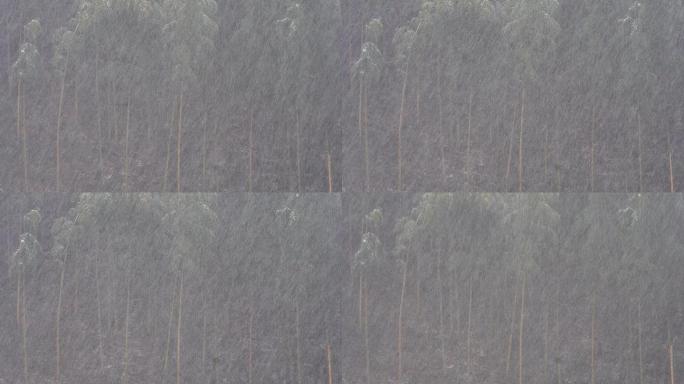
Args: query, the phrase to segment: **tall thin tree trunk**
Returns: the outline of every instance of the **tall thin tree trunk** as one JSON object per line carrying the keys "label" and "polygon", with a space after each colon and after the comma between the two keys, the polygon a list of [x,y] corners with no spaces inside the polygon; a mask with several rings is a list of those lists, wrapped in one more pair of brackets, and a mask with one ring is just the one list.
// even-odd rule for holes
{"label": "tall thin tree trunk", "polygon": [[471,129],[472,107],[472,102],[473,96],[472,91],[469,96],[467,126],[466,153],[465,157],[464,168],[465,183],[469,188],[470,182],[470,158],[471,136]]}
{"label": "tall thin tree trunk", "polygon": [[670,384],[675,384],[675,378],[674,373],[675,373],[674,369],[673,350],[673,343],[671,340],[669,347],[669,352],[670,380]]}
{"label": "tall thin tree trunk", "polygon": [[[515,123],[511,123],[511,127],[509,135],[509,141],[506,171],[505,177],[505,181],[506,191],[509,187],[509,179],[512,167],[512,163],[514,135]],[[515,118],[517,114],[516,109],[517,108],[513,108],[514,112],[514,116],[513,120],[515,121]]]}
{"label": "tall thin tree trunk", "polygon": [[328,378],[328,384],[333,384],[332,360],[331,346],[330,343],[326,343],[326,349]]}
{"label": "tall thin tree trunk", "polygon": [[[181,384],[181,337],[182,315],[183,291],[183,268],[181,264],[180,273],[179,301],[178,308],[178,314],[177,331],[176,340],[177,344],[176,349],[176,384]],[[182,101],[182,95],[181,98]]]}
{"label": "tall thin tree trunk", "polygon": [[518,158],[518,192],[523,192],[523,167],[522,163],[523,155],[523,138],[524,120],[525,98],[525,88],[523,85],[521,100],[520,128],[519,135]]}
{"label": "tall thin tree trunk", "polygon": [[295,111],[296,119],[296,157],[297,179],[297,191],[302,193],[301,186],[301,132],[299,113]]}
{"label": "tall thin tree trunk", "polygon": [[405,256],[405,261],[403,265],[402,281],[402,285],[400,298],[398,320],[397,348],[398,356],[398,361],[397,382],[400,383],[402,375],[402,340],[403,328],[402,321],[403,307],[405,292],[407,276],[407,262],[408,256]]}
{"label": "tall thin tree trunk", "polygon": [[127,100],[126,115],[125,137],[124,150],[124,182],[123,191],[128,193],[129,185],[128,181],[129,169],[129,139],[130,117],[130,93]]}
{"label": "tall thin tree trunk", "polygon": [[100,185],[102,186],[104,169],[103,168],[103,142],[102,123],[100,103],[99,88],[99,45],[96,46],[95,63],[95,93],[96,115],[98,134],[98,169],[100,181]]}
{"label": "tall thin tree trunk", "polygon": [[402,132],[404,120],[404,113],[406,98],[408,76],[409,60],[407,60],[403,81],[399,115],[399,121],[397,131],[397,165],[398,173],[397,190],[401,191],[403,187],[402,170]]}
{"label": "tall thin tree trunk", "polygon": [[[446,356],[444,334],[444,304],[443,291],[442,280],[441,276],[442,274],[441,270],[442,268],[440,259],[438,259],[437,280],[439,287],[438,291],[439,295],[439,333],[441,357],[442,370],[443,374],[446,374]],[[402,292],[403,294],[403,287]]]}
{"label": "tall thin tree trunk", "polygon": [[521,309],[520,316],[519,339],[519,377],[518,384],[523,384],[523,334],[524,322],[525,300],[525,294],[526,276],[523,272],[523,277],[521,295]]}
{"label": "tall thin tree trunk", "polygon": [[127,274],[126,301],[125,317],[124,328],[124,347],[123,370],[123,375],[122,384],[128,384],[128,353],[129,323],[130,301],[130,260]]}
{"label": "tall thin tree trunk", "polygon": [[669,172],[670,192],[673,193],[675,192],[675,185],[673,171],[673,161],[672,159],[673,155],[673,151],[669,135],[668,136],[668,156]]}
{"label": "tall thin tree trunk", "polygon": [[637,121],[637,125],[638,145],[638,155],[639,177],[639,193],[643,192],[643,179],[642,174],[643,176],[642,155],[642,139],[641,130],[640,115],[638,111],[636,117]]}
{"label": "tall thin tree trunk", "polygon": [[592,298],[592,306],[591,329],[591,384],[595,384],[595,349],[596,340],[595,342],[596,337],[595,333],[596,301],[595,293]]}
{"label": "tall thin tree trunk", "polygon": [[17,126],[18,134],[21,130],[22,144],[22,156],[24,179],[24,191],[29,193],[28,170],[28,159],[27,136],[27,131],[25,125],[25,102],[21,76],[20,78],[19,76],[17,88]]}
{"label": "tall thin tree trunk", "polygon": [[182,121],[183,101],[183,97],[182,84],[181,89],[179,96],[178,115],[177,138],[177,154],[176,181],[177,187],[176,192],[179,193],[181,192],[181,149],[182,145],[181,141],[182,135]]}
{"label": "tall thin tree trunk", "polygon": [[326,152],[326,162],[327,174],[328,188],[328,192],[331,193],[333,192],[333,188],[332,167],[332,162],[330,149],[328,148]]}
{"label": "tall thin tree trunk", "polygon": [[98,349],[98,353],[100,369],[104,369],[104,363],[103,348],[101,320],[102,316],[101,311],[101,298],[99,286],[99,257],[95,253],[95,281],[97,313],[97,321]]}
{"label": "tall thin tree trunk", "polygon": [[207,127],[208,121],[207,112],[205,112],[204,120],[203,124],[202,145],[202,180],[201,184],[202,188],[202,192],[207,190],[206,180],[207,156]]}
{"label": "tall thin tree trunk", "polygon": [[250,305],[250,311],[248,327],[248,384],[252,384],[253,371],[252,366],[253,368],[253,347],[252,343],[253,335],[253,317],[254,313],[253,306]]}
{"label": "tall thin tree trunk", "polygon": [[590,192],[594,192],[594,151],[595,147],[594,140],[594,134],[596,123],[596,103],[594,103],[592,110],[592,121],[591,125],[590,144]]}
{"label": "tall thin tree trunk", "polygon": [[[17,274],[17,278],[16,299],[16,316],[17,326],[21,331],[21,320],[22,286],[22,274],[21,269]],[[23,267],[23,262],[22,264],[22,269]]]}
{"label": "tall thin tree trunk", "polygon": [[167,338],[165,350],[161,375],[161,382],[163,383],[167,365],[168,365],[168,362],[170,350],[171,339],[173,324],[173,320],[174,320],[173,316],[175,308],[178,291],[174,285],[174,293],[173,298],[170,304],[169,317],[168,325],[167,330]]}
{"label": "tall thin tree trunk", "polygon": [[518,294],[517,287],[514,287],[514,297],[513,306],[511,312],[511,327],[509,336],[507,353],[506,366],[506,373],[508,374],[510,367],[511,360],[512,354],[512,350],[513,338],[515,326],[516,310],[517,306]]}
{"label": "tall thin tree trunk", "polygon": [[248,152],[248,192],[252,192],[253,188],[253,129],[253,112],[250,111],[249,122],[249,134],[248,143],[249,147]]}
{"label": "tall thin tree trunk", "polygon": [[470,375],[471,361],[471,329],[472,307],[472,275],[469,281],[469,301],[468,308],[467,331],[467,351],[466,349],[467,357],[467,371]]}
{"label": "tall thin tree trunk", "polygon": [[365,285],[364,306],[364,336],[365,352],[366,374],[367,384],[370,384],[370,351],[369,346],[368,323],[368,283],[366,279]]}
{"label": "tall thin tree trunk", "polygon": [[301,335],[300,332],[299,317],[300,319],[299,310],[299,299],[295,299],[295,316],[296,338],[296,359],[297,380],[297,384],[302,384],[301,354],[300,339]]}
{"label": "tall thin tree trunk", "polygon": [[[443,103],[441,81],[438,92],[438,114],[440,137],[439,147],[440,149],[440,163],[442,183],[442,188],[447,191],[447,166],[446,161],[445,148],[448,144],[448,140],[444,132],[443,109]],[[441,72],[440,75],[441,78]]]}
{"label": "tall thin tree trunk", "polygon": [[370,173],[369,156],[368,133],[368,99],[367,95],[368,91],[368,86],[366,82],[362,82],[364,87],[363,98],[364,113],[363,134],[364,150],[365,172],[365,190],[367,193],[370,189]]}
{"label": "tall thin tree trunk", "polygon": [[206,325],[206,299],[204,289],[202,292],[202,347],[201,364],[201,368],[203,376],[206,377],[206,356],[207,352]]}
{"label": "tall thin tree trunk", "polygon": [[64,72],[62,76],[61,83],[61,87],[58,105],[57,127],[56,144],[56,191],[59,192],[61,188],[61,150],[60,146],[61,136],[61,130],[63,107],[64,96],[65,90],[65,84],[70,52],[68,50],[67,53],[64,68]]}
{"label": "tall thin tree trunk", "polygon": [[21,277],[22,284],[21,295],[22,297],[21,302],[22,322],[21,320],[22,343],[23,357],[24,379],[25,384],[29,384],[28,367],[27,338],[26,308],[25,292],[24,285],[25,285],[24,278],[24,264],[22,264],[21,271],[22,279]]}
{"label": "tall thin tree trunk", "polygon": [[178,111],[177,107],[173,107],[173,115],[171,124],[169,126],[169,130],[167,138],[165,167],[162,186],[162,191],[165,192],[167,191],[167,185],[168,177],[170,173],[171,149],[171,143],[173,135],[173,130],[175,121],[178,117],[177,115]]}
{"label": "tall thin tree trunk", "polygon": [[638,353],[639,365],[640,379],[639,383],[642,384],[644,383],[643,361],[642,356],[642,334],[641,311],[641,304],[639,298],[637,310],[638,322]]}
{"label": "tall thin tree trunk", "polygon": [[62,261],[62,266],[60,274],[60,281],[58,295],[57,311],[56,324],[56,372],[55,380],[57,384],[61,383],[61,351],[60,328],[61,314],[62,298],[64,282],[65,270],[68,259],[68,249]]}

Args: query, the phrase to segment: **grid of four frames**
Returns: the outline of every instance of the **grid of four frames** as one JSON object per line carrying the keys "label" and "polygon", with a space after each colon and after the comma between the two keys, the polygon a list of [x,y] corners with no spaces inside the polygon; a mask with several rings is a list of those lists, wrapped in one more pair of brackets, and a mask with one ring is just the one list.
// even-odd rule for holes
{"label": "grid of four frames", "polygon": [[0,25],[7,32],[0,56],[7,69],[0,73],[0,231],[0,384],[141,383],[345,384],[550,383],[678,383],[684,375],[684,193],[684,65],[681,29],[684,7],[675,0],[660,0],[652,4],[615,0],[610,7],[570,1],[358,0],[219,2],[212,0],[56,1],[23,0],[0,5]]}

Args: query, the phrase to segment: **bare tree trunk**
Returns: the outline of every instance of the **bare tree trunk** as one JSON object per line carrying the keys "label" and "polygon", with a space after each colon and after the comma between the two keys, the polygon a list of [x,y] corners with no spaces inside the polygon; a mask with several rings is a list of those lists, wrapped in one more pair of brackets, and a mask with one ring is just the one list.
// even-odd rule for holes
{"label": "bare tree trunk", "polygon": [[590,136],[590,192],[594,192],[594,151],[595,147],[594,140],[594,134],[596,123],[596,103],[594,103],[592,113],[591,133]]}
{"label": "bare tree trunk", "polygon": [[61,383],[61,351],[60,328],[62,298],[64,282],[65,270],[66,265],[68,258],[68,249],[62,261],[62,266],[60,276],[60,283],[59,287],[57,308],[56,327],[56,373],[55,380],[57,384]]}
{"label": "bare tree trunk", "polygon": [[[177,331],[176,362],[176,384],[181,384],[181,336],[182,314],[183,292],[183,269],[181,265],[180,276],[179,299],[178,314]],[[182,101],[182,95],[181,98]]]}
{"label": "bare tree trunk", "polygon": [[252,192],[253,188],[253,129],[253,112],[250,111],[249,124],[249,140],[248,146],[249,144],[248,155],[248,192]]}
{"label": "bare tree trunk", "polygon": [[592,308],[591,331],[591,384],[595,384],[595,343],[596,345],[595,338],[596,338],[595,331],[595,321],[596,313],[595,315],[596,307],[596,299],[594,294],[592,298]]}
{"label": "bare tree trunk", "polygon": [[333,384],[332,360],[331,347],[330,343],[327,343],[326,346],[327,363],[328,373],[328,384]]}
{"label": "bare tree trunk", "polygon": [[301,188],[301,142],[300,144],[301,131],[299,114],[300,113],[296,112],[296,157],[297,179],[297,191],[302,193]]}
{"label": "bare tree trunk", "polygon": [[21,271],[22,279],[21,277],[22,285],[21,294],[22,298],[21,300],[22,318],[21,325],[23,353],[24,382],[27,384],[29,383],[28,368],[27,339],[26,308],[25,292],[24,285],[25,285],[24,278],[24,264],[22,264]]}
{"label": "bare tree trunk", "polygon": [[326,162],[328,185],[328,192],[331,193],[333,192],[333,188],[332,167],[332,162],[330,149],[328,148],[327,152],[326,153]]}
{"label": "bare tree trunk", "polygon": [[464,171],[465,183],[468,189],[470,185],[470,158],[471,136],[471,131],[472,109],[472,103],[473,95],[471,90],[469,97],[468,110],[467,127],[466,152],[464,166]]}
{"label": "bare tree trunk", "polygon": [[643,173],[642,160],[642,144],[640,115],[638,111],[636,116],[637,120],[637,124],[638,146],[638,154],[639,176],[639,193],[643,192],[643,184],[642,177]]}
{"label": "bare tree trunk", "polygon": [[515,323],[517,303],[518,296],[517,287],[514,287],[514,298],[513,305],[511,313],[511,327],[509,336],[508,345],[506,364],[506,373],[508,374],[510,367],[512,352],[513,336],[515,327]]}
{"label": "bare tree trunk", "polygon": [[671,341],[669,346],[669,350],[670,380],[670,384],[675,384],[674,368],[673,353],[673,342]]}
{"label": "bare tree trunk", "polygon": [[250,312],[248,328],[248,384],[252,384],[253,371],[252,367],[253,365],[253,348],[252,344],[253,334],[253,319],[254,311],[252,306],[250,306]]}
{"label": "bare tree trunk", "polygon": [[[509,184],[509,179],[511,171],[512,165],[514,134],[515,123],[511,123],[511,127],[509,137],[509,146],[508,151],[507,164],[505,178],[505,182],[506,190],[508,190]],[[514,121],[517,114],[514,107]]]}
{"label": "bare tree trunk", "polygon": [[524,120],[525,98],[525,87],[523,86],[522,92],[521,103],[520,126],[519,140],[518,153],[518,192],[523,192],[523,168],[522,164],[523,154],[523,136]]}
{"label": "bare tree trunk", "polygon": [[639,298],[638,305],[638,354],[639,364],[640,380],[640,384],[644,384],[644,378],[642,352],[642,334],[641,311],[641,304]]}
{"label": "bare tree trunk", "polygon": [[100,365],[100,369],[103,370],[104,368],[104,362],[103,349],[101,319],[102,318],[101,311],[101,299],[99,285],[99,259],[96,253],[95,258],[95,286],[96,292],[97,318],[98,323],[97,327],[98,337],[98,354]]}
{"label": "bare tree trunk", "polygon": [[466,349],[467,357],[467,371],[470,375],[471,359],[471,320],[472,314],[471,316],[472,310],[472,275],[469,281],[469,303],[468,308],[467,331],[467,351]]}
{"label": "bare tree trunk", "polygon": [[[439,334],[441,355],[442,371],[446,375],[446,354],[445,350],[444,329],[444,303],[442,281],[441,274],[441,260],[438,259],[438,264],[437,277],[439,288],[438,290],[439,294],[439,317],[440,315],[439,324]],[[402,295],[403,293],[403,287],[402,289]]]}
{"label": "bare tree trunk", "polygon": [[299,318],[299,301],[297,298],[295,301],[295,315],[296,337],[296,359],[297,380],[297,384],[302,384],[301,356],[300,337],[301,337],[300,333]]}
{"label": "bare tree trunk", "polygon": [[130,301],[130,265],[129,265],[127,274],[126,301],[125,317],[124,330],[124,348],[123,371],[123,375],[122,384],[128,384],[128,343],[129,323]]}
{"label": "bare tree trunk", "polygon": [[161,375],[161,382],[164,382],[164,377],[168,363],[169,354],[170,350],[171,339],[173,324],[173,317],[178,291],[174,286],[174,293],[173,298],[170,304],[169,319],[167,331],[167,338],[165,350]]}
{"label": "bare tree trunk", "polygon": [[176,181],[177,187],[176,192],[179,193],[181,192],[181,150],[182,142],[181,144],[182,128],[182,122],[183,100],[183,96],[182,85],[181,90],[179,96],[178,115],[177,138],[177,158]]}
{"label": "bare tree trunk", "polygon": [[59,192],[61,188],[61,150],[60,146],[61,136],[61,129],[62,119],[63,105],[65,89],[65,83],[67,71],[69,60],[69,51],[67,51],[66,59],[64,68],[64,72],[62,76],[61,83],[61,87],[58,105],[57,127],[56,144],[56,191]]}
{"label": "bare tree trunk", "polygon": [[370,352],[369,347],[368,324],[368,282],[366,281],[365,285],[364,306],[364,338],[365,344],[366,370],[366,374],[367,384],[370,384]]}
{"label": "bare tree trunk", "polygon": [[398,355],[398,361],[397,382],[400,383],[402,375],[402,340],[403,328],[402,321],[403,307],[405,292],[407,276],[407,262],[408,256],[406,256],[403,266],[402,281],[402,285],[400,299],[398,319],[397,349]]}
{"label": "bare tree trunk", "polygon": [[125,131],[124,156],[124,180],[123,191],[128,193],[129,186],[128,182],[129,168],[129,139],[130,117],[130,93],[128,97],[126,111],[127,111]]}
{"label": "bare tree trunk", "polygon": [[524,322],[525,300],[525,294],[526,276],[527,275],[523,274],[522,288],[521,293],[521,308],[520,317],[519,340],[519,384],[523,384],[523,334]]}

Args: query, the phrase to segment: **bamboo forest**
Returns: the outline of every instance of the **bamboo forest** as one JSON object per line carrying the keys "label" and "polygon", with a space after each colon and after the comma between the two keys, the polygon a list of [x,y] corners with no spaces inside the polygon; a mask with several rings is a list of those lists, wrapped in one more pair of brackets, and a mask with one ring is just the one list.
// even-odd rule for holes
{"label": "bamboo forest", "polygon": [[684,198],[681,194],[364,194],[83,194],[3,195],[0,204],[0,217],[5,255],[0,276],[0,379],[4,383],[355,383],[654,383],[675,384],[684,363],[684,285],[683,240]]}

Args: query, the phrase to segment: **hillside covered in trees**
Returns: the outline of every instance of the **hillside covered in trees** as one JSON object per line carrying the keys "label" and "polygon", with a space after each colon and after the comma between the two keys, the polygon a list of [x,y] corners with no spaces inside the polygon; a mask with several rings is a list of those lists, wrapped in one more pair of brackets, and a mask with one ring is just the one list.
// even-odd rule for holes
{"label": "hillside covered in trees", "polygon": [[9,383],[244,383],[248,384],[503,383],[676,384],[684,366],[684,278],[684,239],[684,197],[680,194],[360,194],[95,194],[0,195],[0,226],[3,244],[0,268],[0,380]]}
{"label": "hillside covered in trees", "polygon": [[351,1],[344,18],[346,49],[345,59],[351,80],[345,100],[344,173],[346,189],[357,191],[633,191],[672,191],[684,176],[684,27],[684,4],[678,0],[637,1],[633,0],[586,1],[582,0],[439,0],[419,1],[376,0],[370,1]]}
{"label": "hillside covered in trees", "polygon": [[566,383],[680,383],[684,361],[684,278],[684,242],[680,233],[684,223],[684,200],[681,195],[525,194],[437,194],[413,195],[348,196],[344,201],[349,234],[346,259],[351,272],[344,287],[342,383],[498,383],[505,384]]}
{"label": "hillside covered in trees", "polygon": [[202,0],[5,0],[0,5],[0,180],[2,191],[106,191],[275,191],[279,192],[350,191],[595,191],[618,192],[675,191],[684,179],[684,7],[680,0],[608,0],[599,2],[571,0],[260,0],[255,2]]}
{"label": "hillside covered in trees", "polygon": [[0,195],[0,231],[3,243],[0,271],[0,383],[326,383],[340,359],[340,305],[338,288],[343,264],[340,233],[335,223],[341,221],[340,195],[315,196],[234,194],[206,195],[87,194],[81,195],[50,194],[37,196]]}

